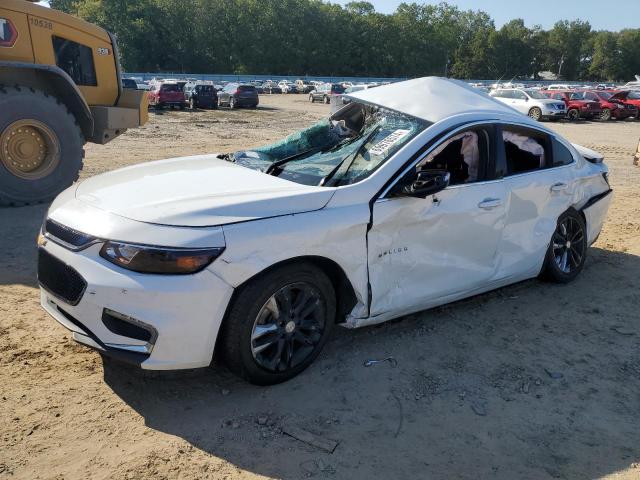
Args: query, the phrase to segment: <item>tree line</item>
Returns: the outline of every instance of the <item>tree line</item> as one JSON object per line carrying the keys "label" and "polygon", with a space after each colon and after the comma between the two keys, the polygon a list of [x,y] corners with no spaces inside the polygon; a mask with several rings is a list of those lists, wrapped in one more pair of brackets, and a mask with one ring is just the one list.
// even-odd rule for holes
{"label": "tree line", "polygon": [[51,7],[72,13],[117,34],[124,70],[131,71],[289,75],[310,75],[400,77],[435,75],[471,79],[511,79],[538,78],[539,72],[548,71],[568,80],[625,81],[640,73],[640,29],[627,29],[617,32],[593,30],[587,21],[558,21],[549,31],[537,26],[528,28],[522,19],[515,19],[498,28],[487,12],[463,10],[443,2],[437,5],[401,3],[393,14],[381,14],[367,1],[351,2],[344,7],[321,0],[50,0]]}

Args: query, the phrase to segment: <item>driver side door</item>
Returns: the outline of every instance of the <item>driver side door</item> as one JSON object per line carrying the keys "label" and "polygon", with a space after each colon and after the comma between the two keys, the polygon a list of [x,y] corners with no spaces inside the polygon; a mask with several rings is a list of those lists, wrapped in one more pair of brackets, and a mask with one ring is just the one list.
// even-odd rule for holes
{"label": "driver side door", "polygon": [[[479,146],[478,171],[474,178],[461,176],[458,171],[460,157],[456,157],[457,147],[448,141],[466,131],[461,129],[435,145],[406,170],[400,173],[397,180],[373,204],[372,226],[368,234],[368,262],[371,291],[370,316],[383,320],[445,303],[451,300],[489,289],[499,264],[499,248],[506,217],[506,198],[505,187],[500,173],[495,172],[495,129],[488,124],[466,128],[477,133]],[[453,172],[451,185],[436,194],[421,198],[394,193],[398,184],[415,174],[417,166],[438,150],[443,152],[421,167],[437,166]]]}

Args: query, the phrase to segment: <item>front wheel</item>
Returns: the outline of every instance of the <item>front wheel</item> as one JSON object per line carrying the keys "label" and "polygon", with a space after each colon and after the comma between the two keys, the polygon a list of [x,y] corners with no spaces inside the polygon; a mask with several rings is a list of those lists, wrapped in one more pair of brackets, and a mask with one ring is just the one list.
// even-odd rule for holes
{"label": "front wheel", "polygon": [[609,121],[612,117],[612,113],[610,109],[606,108],[604,109],[603,109],[599,117],[601,121]]}
{"label": "front wheel", "polygon": [[567,113],[568,120],[575,121],[579,120],[580,116],[580,114],[578,110],[576,109],[570,109]]}
{"label": "front wheel", "polygon": [[542,117],[542,113],[541,109],[537,107],[532,107],[528,113],[528,116],[533,119],[537,121],[540,121]]}
{"label": "front wheel", "polygon": [[313,102],[315,101],[313,95],[309,95],[309,100],[311,103],[315,103]]}
{"label": "front wheel", "polygon": [[230,109],[234,109],[236,106],[234,97],[231,97],[229,100],[229,107]]}
{"label": "front wheel", "polygon": [[195,103],[193,98],[189,99],[189,106],[191,110],[194,110],[195,108]]}
{"label": "front wheel", "polygon": [[282,267],[259,277],[241,288],[235,299],[223,326],[221,337],[221,347],[223,358],[231,371],[255,384],[268,385],[283,382],[299,374],[316,359],[327,340],[335,322],[336,308],[335,292],[332,283],[323,271],[311,264],[304,263]]}
{"label": "front wheel", "polygon": [[542,274],[544,278],[557,283],[567,283],[573,280],[581,271],[585,262],[587,250],[587,236],[585,223],[581,215],[576,211],[572,209],[561,215],[558,220],[556,229],[552,237],[546,256]]}

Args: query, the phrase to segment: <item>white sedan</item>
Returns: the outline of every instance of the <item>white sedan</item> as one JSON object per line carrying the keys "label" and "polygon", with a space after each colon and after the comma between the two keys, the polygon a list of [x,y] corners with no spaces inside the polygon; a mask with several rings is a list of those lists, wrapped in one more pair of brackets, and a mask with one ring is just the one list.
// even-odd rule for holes
{"label": "white sedan", "polygon": [[526,115],[538,121],[545,119],[552,120],[558,120],[567,116],[566,106],[564,102],[547,97],[539,90],[519,88],[500,88],[495,90],[491,91],[490,95]]}
{"label": "white sedan", "polygon": [[541,275],[556,282],[569,282],[582,270],[588,248],[599,234],[612,197],[605,164],[597,153],[574,145],[507,106],[459,82],[438,78],[422,78],[352,93],[352,102],[324,121],[270,146],[228,154],[178,158],[139,165],[92,177],[66,190],[51,204],[39,240],[39,277],[42,307],[72,332],[74,339],[112,357],[150,369],[178,369],[209,366],[214,357],[223,359],[232,371],[257,384],[279,383],[303,371],[318,355],[336,324],[351,328],[371,325]]}

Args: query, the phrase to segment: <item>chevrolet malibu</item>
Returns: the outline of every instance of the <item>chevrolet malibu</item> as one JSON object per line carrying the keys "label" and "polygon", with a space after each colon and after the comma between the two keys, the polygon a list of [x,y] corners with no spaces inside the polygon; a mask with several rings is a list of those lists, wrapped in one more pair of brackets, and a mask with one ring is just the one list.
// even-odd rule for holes
{"label": "chevrolet malibu", "polygon": [[589,246],[597,239],[612,197],[602,155],[575,145],[506,105],[457,81],[438,78],[423,78],[355,92],[350,103],[325,120],[269,146],[234,153],[170,159],[129,167],[85,180],[62,193],[49,208],[39,239],[38,272],[43,309],[72,332],[74,339],[106,355],[148,369],[181,369],[209,366],[214,358],[223,360],[233,372],[258,385],[285,381],[307,368],[319,354],[336,324],[350,328],[368,326],[538,276],[557,282],[571,282],[583,268]]}

